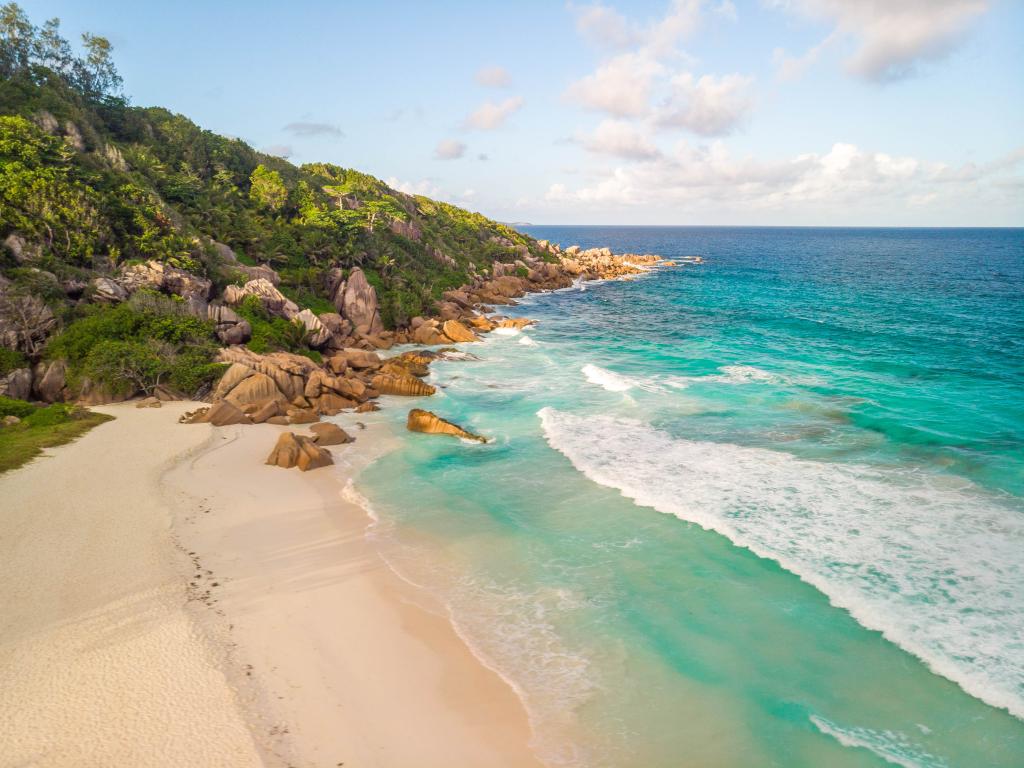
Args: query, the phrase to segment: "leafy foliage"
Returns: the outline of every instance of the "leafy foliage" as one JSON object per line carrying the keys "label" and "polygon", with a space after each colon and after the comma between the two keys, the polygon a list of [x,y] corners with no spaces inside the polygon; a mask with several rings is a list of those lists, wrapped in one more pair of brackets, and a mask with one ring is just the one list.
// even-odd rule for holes
{"label": "leafy foliage", "polygon": [[28,359],[21,353],[15,350],[0,347],[0,376],[5,376],[14,370],[28,366]]}
{"label": "leafy foliage", "polygon": [[218,378],[224,367],[210,363],[216,350],[212,323],[190,315],[173,299],[138,291],[128,302],[113,307],[92,305],[47,346],[48,356],[66,359],[69,367],[69,381],[76,385],[84,377],[102,384],[115,394],[129,394],[137,390],[149,393],[158,385],[164,383],[190,394]]}
{"label": "leafy foliage", "polygon": [[[132,307],[82,310],[61,289],[61,280],[84,283],[128,263],[152,259],[208,277],[219,288],[238,278],[238,270],[221,256],[220,244],[230,247],[244,265],[269,264],[281,275],[280,289],[295,302],[318,313],[333,311],[325,277],[331,269],[361,267],[378,294],[382,318],[388,327],[406,325],[413,316],[428,313],[444,291],[462,285],[497,261],[512,262],[527,255],[544,256],[534,240],[482,215],[421,196],[407,195],[364,173],[324,162],[300,166],[261,153],[239,140],[216,135],[163,108],[133,108],[117,94],[121,85],[107,39],[86,34],[77,56],[53,19],[36,28],[16,4],[6,3],[0,13],[0,242],[14,234],[26,243],[27,263],[0,247],[0,275],[25,287],[68,326],[45,353],[52,357],[67,355],[73,375],[83,376],[91,353],[93,374],[129,365],[146,380],[172,381],[189,392],[217,375],[219,368],[207,369],[214,340],[208,327],[193,318]],[[249,306],[241,312],[253,326],[253,350],[285,349],[312,355],[294,325]],[[58,279],[39,280],[39,269]],[[34,342],[29,357],[40,352]]]}

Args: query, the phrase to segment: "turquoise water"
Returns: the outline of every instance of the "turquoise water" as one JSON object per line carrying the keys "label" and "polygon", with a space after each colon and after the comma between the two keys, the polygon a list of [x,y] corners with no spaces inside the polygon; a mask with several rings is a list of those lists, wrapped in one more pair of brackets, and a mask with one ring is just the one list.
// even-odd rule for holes
{"label": "turquoise water", "polygon": [[[380,519],[376,534],[397,571],[439,595],[473,650],[514,685],[528,706],[538,752],[551,766],[1022,766],[1024,761],[1024,236],[1021,230],[884,230],[537,227],[530,234],[563,243],[706,259],[706,265],[671,268],[631,281],[606,282],[528,298],[511,312],[538,319],[536,328],[461,347],[478,358],[434,364],[431,378],[442,389],[424,406],[494,439],[486,446],[414,434],[360,477],[359,486]],[[400,428],[409,400],[381,412]]]}

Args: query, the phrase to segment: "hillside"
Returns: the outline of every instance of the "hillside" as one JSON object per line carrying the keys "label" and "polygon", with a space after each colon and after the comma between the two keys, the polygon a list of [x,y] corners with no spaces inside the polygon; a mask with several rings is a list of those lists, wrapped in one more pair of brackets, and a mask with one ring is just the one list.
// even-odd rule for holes
{"label": "hillside", "polygon": [[[142,368],[141,379],[160,368],[177,389],[191,393],[212,381],[220,368],[207,368],[219,344],[247,342],[257,353],[283,349],[318,358],[313,337],[372,331],[371,346],[420,315],[434,313],[443,293],[491,274],[493,263],[553,258],[543,245],[503,224],[444,202],[402,193],[359,171],[320,162],[299,166],[259,152],[240,140],[217,135],[166,109],[133,107],[119,92],[121,82],[105,38],[83,35],[84,56],[75,56],[54,19],[36,28],[13,2],[0,8],[0,311],[0,378],[24,366],[39,366],[58,358],[68,365],[68,382],[82,395],[81,379],[105,379],[109,389]],[[364,319],[367,298],[373,306]]]}

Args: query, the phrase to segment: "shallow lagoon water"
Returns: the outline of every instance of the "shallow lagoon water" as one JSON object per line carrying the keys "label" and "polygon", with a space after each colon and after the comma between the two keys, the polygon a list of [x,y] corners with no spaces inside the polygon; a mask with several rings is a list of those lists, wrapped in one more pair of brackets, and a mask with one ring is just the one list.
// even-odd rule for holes
{"label": "shallow lagoon water", "polygon": [[[606,282],[529,298],[509,312],[539,319],[536,328],[464,347],[481,359],[435,364],[431,376],[440,394],[423,405],[495,440],[486,446],[415,435],[360,476],[359,486],[380,519],[377,530],[397,570],[439,595],[475,651],[516,687],[530,711],[538,752],[553,766],[1011,766],[1024,764],[1024,312],[1024,234],[1019,230],[858,230],[651,228],[534,228],[537,238],[667,256],[702,255],[707,264],[666,269],[633,281]],[[389,411],[400,429],[404,409]]]}

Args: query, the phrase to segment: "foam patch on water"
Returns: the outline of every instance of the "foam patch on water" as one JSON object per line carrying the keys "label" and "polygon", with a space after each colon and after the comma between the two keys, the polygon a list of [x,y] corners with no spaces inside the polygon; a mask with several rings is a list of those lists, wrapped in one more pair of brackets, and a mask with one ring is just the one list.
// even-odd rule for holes
{"label": "foam patch on water", "polygon": [[807,375],[796,376],[773,373],[753,366],[745,365],[727,365],[719,368],[719,373],[702,376],[675,376],[667,377],[665,381],[668,385],[678,389],[684,389],[693,384],[701,384],[712,383],[733,385],[756,384],[819,386],[826,384],[825,380],[819,377]]}
{"label": "foam patch on water", "polygon": [[537,342],[529,336],[524,334],[519,340],[519,344],[526,346],[536,346]]}
{"label": "foam patch on water", "polygon": [[491,334],[499,336],[515,336],[521,333],[520,329],[512,327],[499,327],[492,330]]}
{"label": "foam patch on water", "polygon": [[591,364],[587,364],[582,367],[581,371],[589,382],[605,389],[611,392],[626,392],[634,386],[634,382],[626,377],[595,365]]}
{"label": "foam patch on water", "polygon": [[1024,517],[1009,500],[923,473],[803,460],[782,452],[733,445],[677,439],[640,421],[606,416],[578,416],[545,408],[538,412],[547,441],[592,481],[616,489],[636,503],[699,524],[764,557],[771,558],[827,595],[832,603],[848,610],[859,622],[924,660],[933,671],[955,681],[971,694],[1024,720],[1024,603],[1019,599],[1024,581]]}
{"label": "foam patch on water", "polygon": [[588,382],[601,387],[610,392],[622,393],[634,388],[654,392],[665,391],[654,379],[648,379],[623,375],[593,364],[587,364],[582,367],[581,371]]}
{"label": "foam patch on water", "polygon": [[820,732],[833,738],[845,747],[866,749],[891,764],[906,768],[945,768],[947,763],[915,745],[903,734],[889,730],[882,731],[858,727],[842,727],[824,718],[813,715],[809,718]]}

